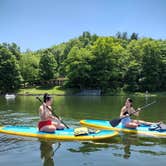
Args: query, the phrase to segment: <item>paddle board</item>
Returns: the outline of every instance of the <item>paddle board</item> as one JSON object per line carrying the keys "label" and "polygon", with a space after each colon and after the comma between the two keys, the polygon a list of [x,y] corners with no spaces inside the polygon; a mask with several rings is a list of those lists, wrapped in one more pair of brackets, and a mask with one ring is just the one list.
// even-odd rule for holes
{"label": "paddle board", "polygon": [[116,135],[118,135],[118,132],[113,131],[101,130],[101,131],[99,130],[95,132],[87,134],[88,135],[75,136],[74,133],[74,129],[71,128],[69,129],[66,128],[62,130],[56,130],[55,132],[51,133],[41,132],[35,127],[34,127],[16,126],[4,126],[0,127],[0,133],[2,133],[6,134],[22,136],[27,137],[32,137],[45,139],[54,140],[78,140],[82,141],[87,140],[97,140],[110,138]]}
{"label": "paddle board", "polygon": [[109,122],[110,121],[102,120],[93,120],[87,119],[89,120],[81,120],[80,123],[81,124],[85,126],[91,127],[95,128],[100,129],[110,130],[121,131],[129,133],[134,133],[146,135],[151,136],[153,136],[166,137],[166,131],[161,131],[163,132],[157,131],[151,131],[149,130],[149,126],[144,126],[146,125],[139,126],[135,129],[132,129],[123,127],[121,123],[119,123],[119,125],[115,127],[112,127]]}

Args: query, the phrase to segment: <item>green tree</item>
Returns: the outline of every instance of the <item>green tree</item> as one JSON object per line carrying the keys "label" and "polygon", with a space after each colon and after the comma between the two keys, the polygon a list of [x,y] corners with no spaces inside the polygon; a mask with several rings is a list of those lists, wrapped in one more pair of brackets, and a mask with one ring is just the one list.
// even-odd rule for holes
{"label": "green tree", "polygon": [[133,32],[130,37],[130,40],[138,40],[138,34],[134,32]]}
{"label": "green tree", "polygon": [[21,81],[21,77],[19,69],[19,66],[15,56],[6,48],[2,46],[0,46],[0,79],[0,90],[4,93],[8,92],[12,92],[16,90],[20,87]]}
{"label": "green tree", "polygon": [[73,47],[70,52],[67,59],[66,58],[65,65],[66,63],[65,67],[67,75],[70,81],[70,86],[76,87],[80,88],[80,89],[89,87],[91,86],[90,83],[91,79],[90,75],[91,67],[91,61],[93,58],[92,54],[87,49],[83,48],[80,49],[76,47]]}
{"label": "green tree", "polygon": [[125,49],[119,44],[114,42],[114,39],[111,37],[102,37],[97,40],[92,47],[92,53],[94,56],[94,58],[92,62],[92,70],[91,74],[92,84],[94,87],[99,87],[103,90],[104,90],[109,87],[110,88],[117,88],[122,80],[124,75],[124,69],[123,65],[125,64],[127,56],[126,53]]}
{"label": "green tree", "polygon": [[9,50],[16,58],[18,60],[20,60],[21,54],[20,47],[15,43],[7,44],[9,43],[2,43],[2,46]]}
{"label": "green tree", "polygon": [[160,70],[159,71],[159,79],[161,84],[159,88],[159,90],[163,90],[166,91],[166,82],[165,84],[166,76],[166,40],[164,41],[159,41],[159,45],[161,60],[159,66]]}
{"label": "green tree", "polygon": [[127,68],[124,78],[124,90],[132,92],[139,91],[139,85],[138,81],[139,83],[140,73],[140,68],[141,70],[140,64],[133,60],[133,61],[130,62]]}
{"label": "green tree", "polygon": [[117,32],[115,36],[120,39],[127,40],[128,40],[128,36],[127,32],[124,32],[120,33],[122,32]]}
{"label": "green tree", "polygon": [[28,53],[22,54],[22,55],[19,62],[20,62],[20,66],[21,76],[22,74],[24,84],[26,83],[31,84],[31,85],[39,80],[38,76],[39,70],[39,57],[34,54],[32,53],[34,52],[26,52]]}
{"label": "green tree", "polygon": [[48,51],[45,51],[42,56],[39,63],[39,75],[40,79],[44,81],[49,81],[47,80],[53,79],[57,77],[57,63],[53,54]]}
{"label": "green tree", "polygon": [[68,54],[66,51],[65,53],[66,45],[67,44],[63,43],[56,46],[53,46],[50,51],[51,51],[51,52],[54,56],[57,63],[57,71],[59,76],[61,77],[65,77],[66,74],[65,69],[64,62],[66,59]]}
{"label": "green tree", "polygon": [[160,83],[159,74],[160,70],[159,66],[161,61],[160,52],[157,42],[149,40],[148,40],[144,43],[143,47],[143,51],[142,68],[140,82],[140,90],[143,91],[147,90],[150,91],[154,91],[158,90],[158,87],[160,87]]}

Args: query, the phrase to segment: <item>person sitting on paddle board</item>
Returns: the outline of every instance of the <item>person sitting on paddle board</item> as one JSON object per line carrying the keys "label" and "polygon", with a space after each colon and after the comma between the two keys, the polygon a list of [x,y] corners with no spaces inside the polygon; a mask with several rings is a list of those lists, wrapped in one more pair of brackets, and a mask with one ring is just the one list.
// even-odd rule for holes
{"label": "person sitting on paddle board", "polygon": [[[132,99],[128,98],[125,103],[125,106],[122,107],[120,114],[120,118],[122,118],[121,121],[123,127],[132,128],[136,128],[140,125],[142,124],[145,125],[149,126],[152,125],[156,124],[160,124],[162,122],[149,122],[141,120],[133,120],[130,118],[130,114],[135,114],[133,115],[139,116],[139,112],[141,109],[139,108],[137,109],[138,111],[135,110],[132,105],[133,102]],[[123,118],[124,117],[126,118]]]}
{"label": "person sitting on paddle board", "polygon": [[52,112],[49,110],[52,110],[51,106],[52,104],[52,97],[46,93],[45,95],[44,93],[43,99],[43,103],[39,108],[39,112],[40,120],[38,124],[39,131],[49,132],[53,132],[57,129],[62,129],[66,127],[61,123],[59,119],[52,115]]}
{"label": "person sitting on paddle board", "polygon": [[[135,128],[138,127],[139,123],[140,124],[138,120],[132,120],[129,115],[134,112],[135,112],[135,109],[133,108],[132,103],[133,102],[132,99],[128,98],[125,103],[125,104],[122,108],[120,113],[120,117],[124,119],[121,120],[121,122],[123,127],[131,128]],[[139,116],[139,112],[137,112],[135,113],[134,114],[134,115]],[[126,118],[123,118],[124,116]]]}

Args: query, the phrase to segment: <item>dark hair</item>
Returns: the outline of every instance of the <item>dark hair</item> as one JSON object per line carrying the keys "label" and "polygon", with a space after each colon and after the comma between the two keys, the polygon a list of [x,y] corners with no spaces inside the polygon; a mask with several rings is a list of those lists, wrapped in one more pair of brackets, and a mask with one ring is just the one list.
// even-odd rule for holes
{"label": "dark hair", "polygon": [[127,100],[131,103],[134,101],[130,98],[127,98]]}
{"label": "dark hair", "polygon": [[43,101],[46,102],[50,100],[51,100],[52,97],[47,93],[45,93],[43,97]]}
{"label": "dark hair", "polygon": [[132,106],[133,100],[131,98],[127,98],[127,102],[128,100],[131,104],[130,105],[132,108],[133,104]]}

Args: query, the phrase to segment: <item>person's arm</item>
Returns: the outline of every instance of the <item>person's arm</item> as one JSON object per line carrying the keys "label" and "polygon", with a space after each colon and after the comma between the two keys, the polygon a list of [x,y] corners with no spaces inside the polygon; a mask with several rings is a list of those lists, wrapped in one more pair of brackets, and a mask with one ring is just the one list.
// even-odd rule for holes
{"label": "person's arm", "polygon": [[[132,112],[131,113],[133,113],[135,116],[139,116],[139,112],[135,112],[135,111],[140,110],[140,108],[137,109],[137,110],[134,109],[134,108],[132,107],[131,111],[132,110]],[[135,113],[134,112],[135,112]]]}
{"label": "person's arm", "polygon": [[61,123],[60,119],[56,118],[58,117],[52,116],[51,115],[51,120],[53,120],[59,123]]}
{"label": "person's arm", "polygon": [[126,111],[125,107],[122,107],[120,114],[120,118],[122,118],[128,116],[129,116],[129,114],[125,114],[124,116],[124,112]]}
{"label": "person's arm", "polygon": [[61,123],[59,118],[58,118],[55,116],[53,116],[51,110],[52,112],[52,108],[50,106],[49,108],[49,117],[50,119],[55,121],[59,123]]}
{"label": "person's arm", "polygon": [[[41,108],[39,110],[41,119],[47,120],[48,119],[52,120],[53,118],[54,120],[54,116],[53,116],[51,111],[49,111],[47,107],[48,107],[44,102],[43,105],[39,107]],[[49,108],[51,109],[50,106]]]}

